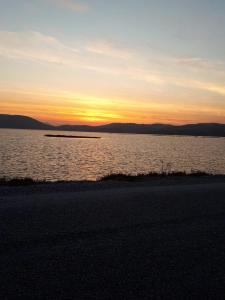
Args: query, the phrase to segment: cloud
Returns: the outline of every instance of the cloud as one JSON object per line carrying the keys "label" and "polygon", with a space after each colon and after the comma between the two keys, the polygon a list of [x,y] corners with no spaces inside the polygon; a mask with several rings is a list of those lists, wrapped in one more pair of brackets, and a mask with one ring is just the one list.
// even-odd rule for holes
{"label": "cloud", "polygon": [[60,3],[65,7],[70,9],[76,12],[84,12],[89,10],[90,8],[90,7],[87,3],[81,2],[70,0],[56,0]]}
{"label": "cloud", "polygon": [[175,62],[181,66],[193,68],[202,70],[203,69],[218,69],[223,68],[224,70],[225,65],[223,62],[219,61],[212,61],[199,57],[185,57],[181,58],[177,58],[176,57]]}
{"label": "cloud", "polygon": [[[185,66],[177,71],[174,62],[177,59],[171,59],[165,62],[162,58],[162,65],[159,67],[150,66],[146,57],[140,53],[136,53],[129,49],[123,48],[114,43],[99,41],[80,45],[80,48],[74,48],[69,46],[52,36],[46,35],[39,32],[32,31],[18,32],[0,31],[0,56],[10,59],[52,64],[69,68],[78,68],[108,75],[127,80],[141,81],[149,85],[149,90],[154,89],[161,91],[165,89],[169,86],[176,87],[184,87],[190,89],[196,89],[224,96],[225,94],[225,85],[220,82],[225,82],[225,77],[224,73],[220,73],[220,80],[214,81],[218,74],[217,64],[213,65],[213,62],[202,63],[201,59],[186,59],[184,63],[192,65],[192,64],[206,67],[207,65],[214,66],[213,73],[206,70],[202,77],[196,76],[194,71],[191,75],[185,73]],[[209,74],[212,78],[212,80],[209,79]]]}
{"label": "cloud", "polygon": [[186,88],[195,89],[201,90],[209,92],[223,96],[225,96],[225,85],[223,84],[206,81],[197,80],[193,79],[180,78],[176,77],[171,77],[166,79],[168,80],[164,81],[171,85],[174,84],[174,85]]}
{"label": "cloud", "polygon": [[183,58],[179,58],[175,60],[179,65],[184,66],[199,68],[209,68],[211,66],[210,62],[204,59],[197,57],[185,57]]}
{"label": "cloud", "polygon": [[119,45],[110,41],[102,40],[98,40],[96,41],[92,41],[86,48],[87,51],[93,53],[101,55],[108,56],[115,58],[124,59],[130,59],[133,55],[133,54],[130,50],[126,49]]}
{"label": "cloud", "polygon": [[74,56],[77,52],[77,50],[66,46],[58,40],[52,36],[44,35],[38,32],[32,31],[22,32],[18,32],[0,31],[0,56],[21,60],[26,60],[44,62],[50,63],[63,64],[67,54],[73,55]]}
{"label": "cloud", "polygon": [[214,83],[208,82],[203,82],[197,81],[199,82],[194,82],[194,85],[198,88],[211,92],[222,95],[223,96],[225,96],[225,85],[219,85]]}

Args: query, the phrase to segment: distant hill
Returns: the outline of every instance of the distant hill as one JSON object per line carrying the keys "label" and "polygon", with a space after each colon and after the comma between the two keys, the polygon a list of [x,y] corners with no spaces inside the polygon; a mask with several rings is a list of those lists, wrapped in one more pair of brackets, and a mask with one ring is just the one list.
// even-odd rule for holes
{"label": "distant hill", "polygon": [[58,130],[75,131],[99,132],[120,133],[126,133],[147,134],[172,135],[179,135],[202,136],[206,136],[225,137],[225,124],[209,123],[191,124],[178,126],[165,124],[146,124],[124,123],[114,123],[105,125],[98,126],[76,125],[71,125],[57,126]]}
{"label": "distant hill", "polygon": [[0,128],[5,128],[24,129],[36,129],[43,130],[54,129],[54,127],[50,125],[43,123],[34,119],[30,117],[18,115],[12,115],[0,114]]}
{"label": "distant hill", "polygon": [[225,137],[225,124],[209,123],[191,124],[178,126],[165,124],[146,124],[124,123],[115,123],[104,125],[99,126],[77,125],[67,125],[55,126],[47,124],[26,116],[12,115],[0,115],[0,128],[6,128],[29,129],[49,130],[70,131],[102,132],[119,133],[151,134],[170,135],[179,135],[200,136],[204,136]]}

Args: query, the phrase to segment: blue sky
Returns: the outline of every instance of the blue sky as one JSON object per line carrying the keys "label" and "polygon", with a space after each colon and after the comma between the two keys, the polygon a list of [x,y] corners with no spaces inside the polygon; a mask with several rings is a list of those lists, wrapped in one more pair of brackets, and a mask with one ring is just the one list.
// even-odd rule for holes
{"label": "blue sky", "polygon": [[109,1],[99,0],[80,1],[68,0],[14,0],[4,1],[0,0],[0,99],[4,113],[19,113],[23,111],[30,115],[55,122],[102,123],[114,121],[134,121],[146,123],[157,122],[178,123],[203,122],[225,122],[225,2],[221,0],[178,0],[165,1],[138,0]]}

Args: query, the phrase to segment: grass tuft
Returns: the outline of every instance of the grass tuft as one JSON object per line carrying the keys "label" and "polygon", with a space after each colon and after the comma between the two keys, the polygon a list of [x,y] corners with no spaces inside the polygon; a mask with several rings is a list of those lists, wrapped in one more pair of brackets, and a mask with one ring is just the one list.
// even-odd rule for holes
{"label": "grass tuft", "polygon": [[[190,173],[181,171],[177,172],[173,171],[169,172],[162,171],[164,172],[158,172],[142,173],[135,175],[129,174],[115,173],[107,175],[98,179],[97,182],[110,181],[128,181],[132,182],[136,181],[140,181],[148,179],[157,179],[170,178],[201,177],[224,177],[225,179],[225,175],[212,174],[210,173],[199,171],[193,171],[193,169]],[[2,177],[4,178],[0,178],[0,186],[27,186],[39,184],[49,183],[53,183],[52,181],[44,180],[36,180],[28,177],[20,178],[10,178]],[[53,182],[56,183],[89,182],[87,181],[68,181],[61,180],[57,181]]]}
{"label": "grass tuft", "polygon": [[0,186],[25,186],[37,184],[43,183],[47,183],[46,182],[45,180],[35,180],[31,178],[27,177],[21,178],[8,178],[2,177],[4,178],[0,178]]}
{"label": "grass tuft", "polygon": [[172,171],[174,172],[151,172],[146,174],[142,174],[142,173],[136,175],[126,174],[122,174],[118,173],[112,174],[107,175],[99,179],[99,181],[107,181],[111,180],[124,181],[137,181],[145,179],[153,178],[157,178],[184,177],[191,177],[196,176],[194,177],[213,176],[218,176],[220,175],[215,175],[208,173],[200,171],[193,171],[189,173],[180,171],[181,172],[176,172]]}

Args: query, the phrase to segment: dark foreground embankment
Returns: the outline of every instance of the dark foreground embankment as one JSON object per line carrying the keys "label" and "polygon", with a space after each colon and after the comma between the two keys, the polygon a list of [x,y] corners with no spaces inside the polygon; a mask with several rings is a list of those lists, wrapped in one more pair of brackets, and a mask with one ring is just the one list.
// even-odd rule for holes
{"label": "dark foreground embankment", "polygon": [[116,189],[114,184],[104,188],[75,191],[59,189],[55,193],[53,187],[26,193],[28,187],[18,188],[9,187],[10,191],[0,187],[0,230],[1,234],[0,247],[0,299],[143,299],[223,299],[225,294],[225,258],[224,254],[225,244],[225,182],[205,183],[197,184],[177,184],[154,186],[144,185],[126,185]]}

